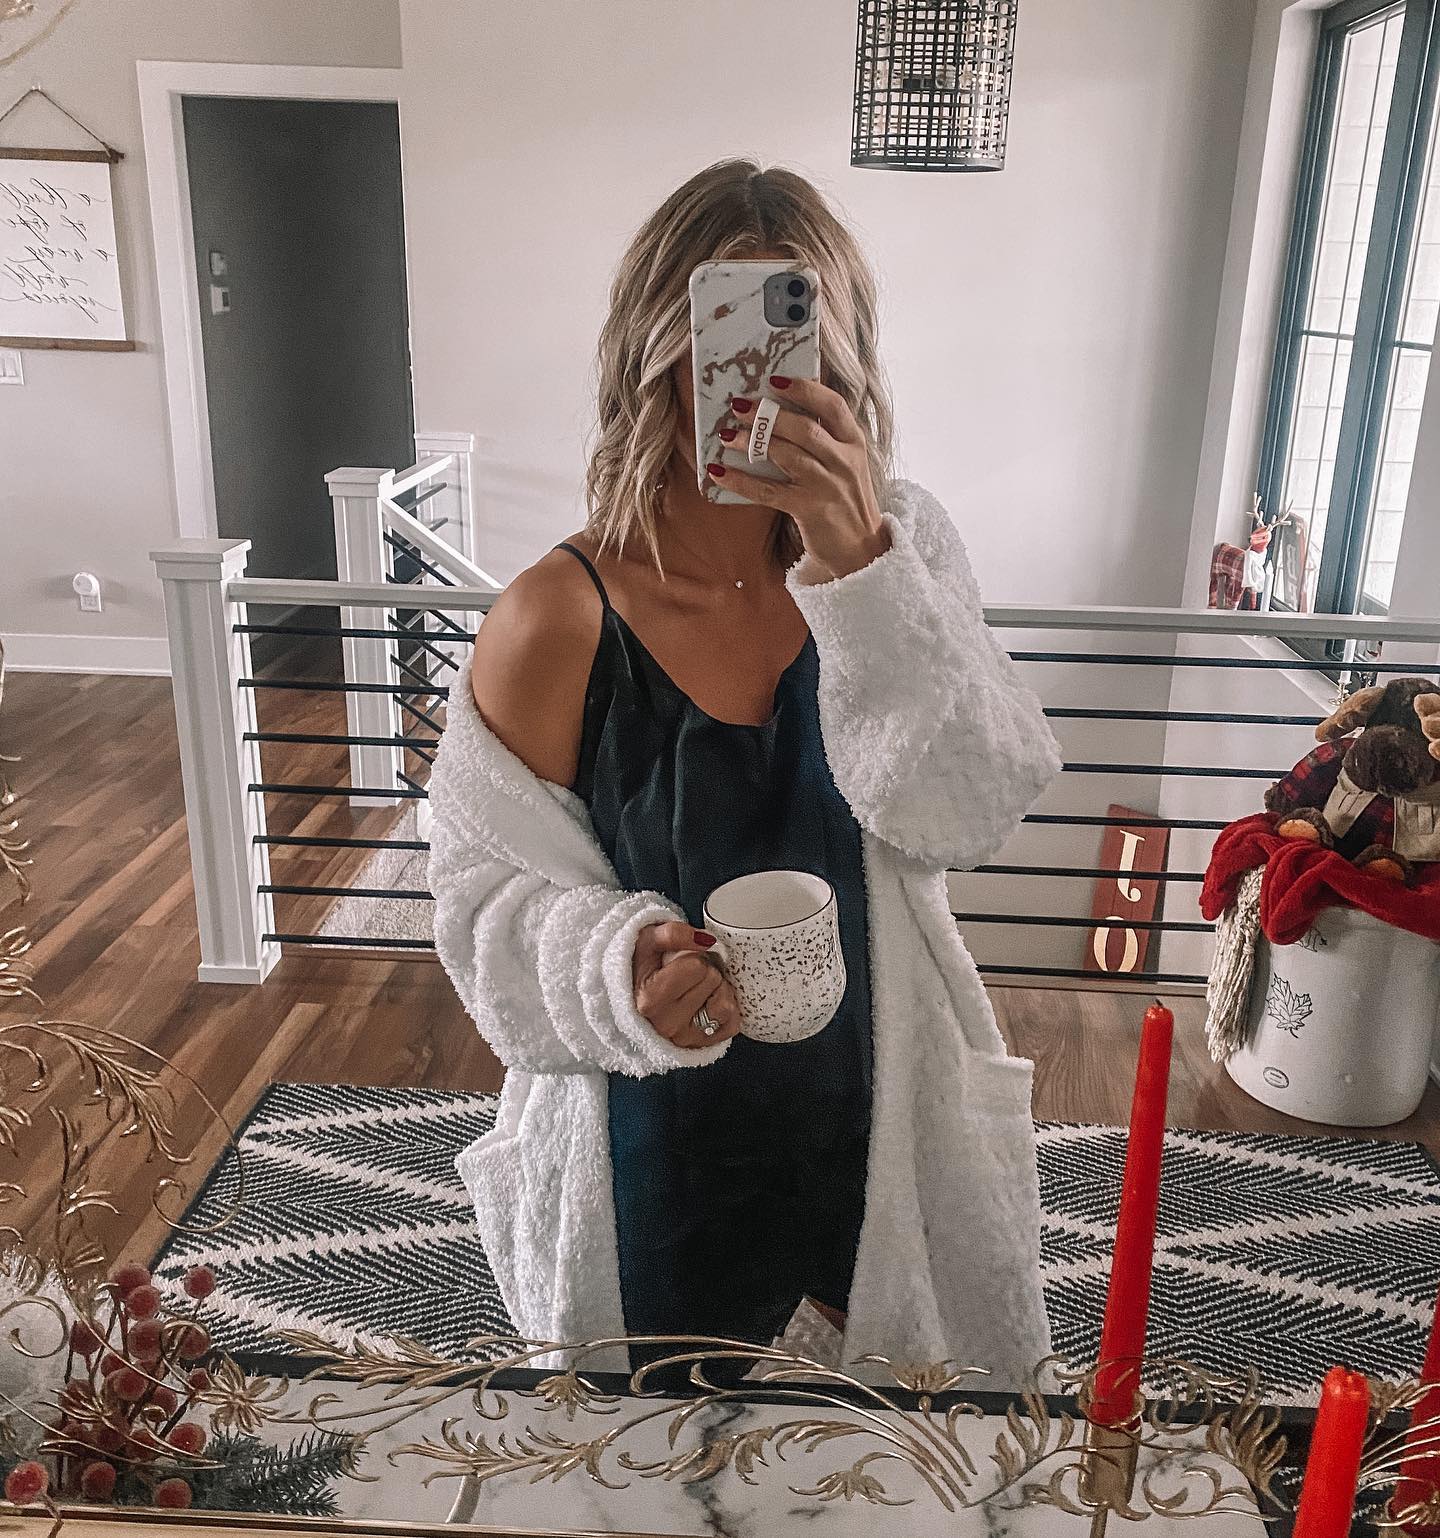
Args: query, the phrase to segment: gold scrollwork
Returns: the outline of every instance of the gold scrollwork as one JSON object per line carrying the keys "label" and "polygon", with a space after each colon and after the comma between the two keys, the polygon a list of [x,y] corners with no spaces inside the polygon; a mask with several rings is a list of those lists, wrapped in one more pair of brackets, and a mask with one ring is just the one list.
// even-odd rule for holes
{"label": "gold scrollwork", "polygon": [[[511,1475],[553,1482],[579,1470],[605,1489],[624,1489],[631,1478],[695,1484],[729,1471],[751,1486],[771,1463],[845,1444],[865,1444],[855,1459],[788,1488],[796,1496],[889,1505],[913,1502],[886,1485],[885,1467],[903,1466],[948,1513],[992,1501],[1014,1507],[1044,1505],[1081,1517],[1107,1511],[1134,1521],[1150,1513],[1189,1517],[1252,1507],[1257,1497],[1273,1497],[1272,1477],[1285,1456],[1278,1411],[1266,1403],[1257,1380],[1221,1378],[1175,1359],[1146,1362],[1147,1382],[1164,1384],[1168,1397],[1147,1402],[1135,1425],[1110,1435],[1140,1463],[1139,1481],[1122,1496],[1084,1476],[1097,1442],[1083,1415],[1053,1406],[1036,1384],[1055,1381],[1070,1403],[1087,1400],[1095,1375],[1047,1358],[1006,1410],[982,1475],[975,1436],[963,1433],[986,1413],[963,1393],[984,1371],[942,1363],[919,1365],[865,1359],[886,1371],[883,1385],[775,1347],[711,1337],[615,1337],[574,1345],[490,1335],[468,1341],[460,1355],[449,1359],[410,1341],[343,1348],[307,1332],[279,1331],[276,1338],[317,1363],[299,1383],[347,1381],[381,1394],[369,1407],[347,1404],[331,1387],[297,1408],[283,1408],[289,1385],[266,1380],[253,1392],[237,1367],[225,1375],[228,1403],[243,1400],[245,1415],[282,1424],[345,1424],[365,1439],[452,1399],[465,1399],[469,1414],[443,1420],[440,1434],[394,1447],[389,1461],[414,1456],[436,1466],[423,1479],[456,1478],[482,1483]],[[663,1353],[631,1373],[627,1399],[603,1393],[584,1375],[589,1361],[634,1345]],[[762,1425],[709,1430],[707,1411],[736,1404],[763,1413]],[[657,1379],[674,1368],[684,1369],[695,1394],[678,1407]],[[567,1364],[524,1388],[514,1387],[513,1372],[559,1355]],[[483,1424],[505,1419],[520,1401],[533,1405],[536,1419],[492,1435]],[[644,1429],[659,1424],[666,1451],[657,1457],[634,1450]],[[583,1414],[614,1423],[569,1436],[561,1428]],[[727,1382],[716,1382],[713,1368],[727,1363]],[[634,1400],[663,1401],[635,1412]]]}

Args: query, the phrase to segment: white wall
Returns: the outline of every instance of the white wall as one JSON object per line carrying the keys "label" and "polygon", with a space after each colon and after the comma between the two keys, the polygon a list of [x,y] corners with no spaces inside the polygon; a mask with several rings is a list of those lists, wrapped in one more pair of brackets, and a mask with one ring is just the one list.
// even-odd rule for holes
{"label": "white wall", "polygon": [[[127,156],[116,171],[118,236],[131,334],[141,344],[134,354],[26,351],[24,387],[0,391],[0,518],[4,555],[0,571],[0,624],[12,665],[41,662],[100,668],[166,666],[160,594],[147,551],[177,534],[165,413],[152,249],[135,65],[136,59],[395,66],[401,61],[396,0],[346,0],[342,27],[333,5],[309,0],[103,0],[77,7],[46,43],[0,74],[0,105],[7,105],[35,79]],[[81,146],[86,138],[35,99],[0,128],[5,143]],[[101,576],[107,603],[101,616],[80,615],[69,583],[82,566]]]}
{"label": "white wall", "polygon": [[[1025,0],[1020,18],[1008,164],[1001,175],[908,175],[848,167],[855,8],[832,0],[733,0],[719,34],[710,9],[637,0],[560,0],[525,8],[472,0],[401,0],[405,62],[402,105],[418,420],[453,422],[476,431],[477,560],[506,580],[577,526],[595,344],[613,268],[632,230],[677,183],[710,161],[739,152],[796,166],[822,183],[855,221],[880,270],[885,297],[885,351],[896,392],[904,470],[929,484],[955,511],[990,599],[1041,602],[1177,603],[1184,573],[1254,11],[1252,0],[1157,5],[1154,0]],[[957,909],[1089,912],[1090,882],[968,875],[951,883]],[[1168,677],[1053,666],[1034,670],[1051,700],[1164,707]],[[1084,932],[980,926],[968,936],[979,960],[1080,963]],[[1161,728],[1065,722],[1061,732],[1070,758],[1154,761],[1164,744]],[[1157,781],[1068,775],[1046,796],[1045,810],[1103,813],[1112,798],[1154,811]],[[1010,859],[1093,865],[1100,832],[1027,828],[1010,846]],[[778,17],[806,51],[798,71],[776,43],[742,60],[746,38],[779,38]],[[1069,636],[1065,644],[1106,646],[1109,638]]]}
{"label": "white wall", "polygon": [[[666,192],[698,166],[737,150],[797,165],[827,184],[858,224],[884,275],[888,356],[900,410],[904,466],[955,506],[992,599],[1173,603],[1180,596],[1203,423],[1254,0],[1157,5],[1153,0],[1027,0],[1020,21],[1009,165],[999,176],[922,176],[852,170],[847,163],[855,8],[829,0],[734,0],[717,43],[713,12],[654,0],[552,0],[530,7],[485,0],[398,0],[352,0],[342,29],[322,0],[114,0],[82,8],[0,83],[7,98],[36,75],[128,154],[119,172],[120,239],[136,355],[28,352],[26,387],[0,395],[0,515],[8,537],[0,600],[2,631],[82,639],[11,642],[11,658],[70,656],[81,665],[163,663],[161,608],[145,552],[175,530],[134,66],[136,58],[392,65],[405,58],[403,117],[419,420],[475,430],[481,561],[506,578],[576,526],[583,437],[589,426],[591,357],[612,267],[629,233]],[[82,621],[67,583],[81,560],[106,582],[107,612]],[[737,66],[741,39],[774,36],[778,14],[805,50],[800,70],[777,47]],[[64,141],[29,109],[4,131]],[[695,104],[706,90],[723,104],[702,114]]]}
{"label": "white wall", "polygon": [[[483,0],[400,0],[405,60],[403,114],[418,418],[477,432],[478,560],[506,579],[578,525],[582,440],[589,424],[592,353],[611,271],[629,234],[668,191],[700,166],[737,151],[793,165],[821,181],[855,220],[883,275],[887,355],[898,402],[904,466],[955,508],[991,599],[1173,603],[1181,597],[1252,27],[1254,0],[1026,0],[1020,13],[1008,165],[1001,175],[908,175],[848,167],[855,7],[832,0],[735,0],[723,9],[640,0],[550,0],[538,7]],[[800,68],[776,40],[788,34],[804,53]]]}

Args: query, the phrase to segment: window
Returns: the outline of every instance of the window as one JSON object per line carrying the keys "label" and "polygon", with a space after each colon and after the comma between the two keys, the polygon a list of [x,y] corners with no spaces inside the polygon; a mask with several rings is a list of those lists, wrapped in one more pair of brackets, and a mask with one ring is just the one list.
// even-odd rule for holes
{"label": "window", "polygon": [[1387,613],[1440,304],[1440,162],[1436,147],[1437,0],[1350,0],[1325,13],[1321,29],[1257,488],[1268,519],[1290,514],[1270,543],[1273,608],[1341,613]]}

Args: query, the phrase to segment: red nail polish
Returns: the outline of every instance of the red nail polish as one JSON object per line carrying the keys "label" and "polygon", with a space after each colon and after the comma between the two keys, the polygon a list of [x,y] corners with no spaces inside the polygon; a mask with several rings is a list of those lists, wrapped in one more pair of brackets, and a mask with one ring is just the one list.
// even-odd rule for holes
{"label": "red nail polish", "polygon": [[738,413],[745,414],[752,410],[754,404],[747,399],[741,398],[733,398],[731,404],[732,410]]}
{"label": "red nail polish", "polygon": [[715,463],[707,464],[707,474],[713,478],[722,478],[726,473],[726,468],[722,465]]}
{"label": "red nail polish", "polygon": [[770,376],[770,383],[778,389],[786,389],[793,383],[789,377],[777,374]]}
{"label": "red nail polish", "polygon": [[718,435],[721,440],[728,443],[734,441],[738,435],[738,430],[733,428],[725,428],[723,427],[718,430]]}
{"label": "red nail polish", "polygon": [[696,945],[706,948],[713,946],[715,943],[716,937],[706,931],[698,929],[694,931],[694,941]]}

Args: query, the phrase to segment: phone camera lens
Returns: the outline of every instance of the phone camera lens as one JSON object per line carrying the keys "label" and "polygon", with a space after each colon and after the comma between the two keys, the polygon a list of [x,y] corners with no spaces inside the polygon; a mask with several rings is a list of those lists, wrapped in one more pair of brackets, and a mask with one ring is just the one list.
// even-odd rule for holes
{"label": "phone camera lens", "polygon": [[787,286],[787,291],[790,296],[798,299],[804,296],[807,290],[807,285],[803,279],[797,277],[791,279]]}
{"label": "phone camera lens", "polygon": [[800,323],[806,318],[806,311],[804,306],[799,304],[793,304],[788,307],[787,312],[788,319],[794,323]]}

